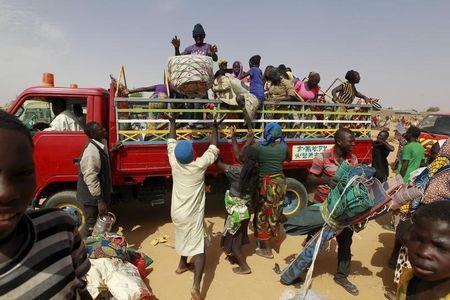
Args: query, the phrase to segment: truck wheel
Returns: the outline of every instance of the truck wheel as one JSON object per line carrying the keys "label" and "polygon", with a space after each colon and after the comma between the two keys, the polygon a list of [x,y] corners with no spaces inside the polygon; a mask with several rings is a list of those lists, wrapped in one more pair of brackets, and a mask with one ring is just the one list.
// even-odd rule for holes
{"label": "truck wheel", "polygon": [[86,223],[86,219],[82,204],[77,201],[76,196],[76,191],[70,190],[66,190],[64,191],[58,192],[51,196],[44,202],[43,207],[46,208],[59,208],[64,210],[70,214],[73,217],[78,219],[78,228],[79,232],[83,232]]}
{"label": "truck wheel", "polygon": [[285,197],[284,203],[283,214],[288,217],[296,213],[300,210],[307,206],[308,199],[308,195],[306,189],[302,183],[295,179],[287,177],[286,179],[287,185],[287,191]]}

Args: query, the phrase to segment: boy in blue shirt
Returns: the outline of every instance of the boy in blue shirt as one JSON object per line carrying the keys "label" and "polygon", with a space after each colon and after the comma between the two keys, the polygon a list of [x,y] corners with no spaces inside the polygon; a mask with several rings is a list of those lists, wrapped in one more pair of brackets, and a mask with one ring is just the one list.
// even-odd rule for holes
{"label": "boy in blue shirt", "polygon": [[251,93],[257,97],[261,104],[264,100],[264,86],[262,70],[259,68],[260,66],[261,55],[255,55],[250,58],[249,62],[249,66],[250,68],[249,72],[244,73],[240,79],[242,79],[248,76],[250,76],[250,93]]}

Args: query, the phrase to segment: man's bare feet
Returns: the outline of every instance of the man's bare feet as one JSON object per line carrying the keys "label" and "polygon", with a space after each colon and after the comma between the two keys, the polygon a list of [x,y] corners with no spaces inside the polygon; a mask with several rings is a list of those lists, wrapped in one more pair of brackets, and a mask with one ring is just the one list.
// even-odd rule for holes
{"label": "man's bare feet", "polygon": [[191,300],[201,300],[201,295],[199,290],[195,288],[192,288],[191,291]]}
{"label": "man's bare feet", "polygon": [[192,263],[187,263],[186,267],[178,267],[175,271],[176,274],[181,274],[194,269],[194,264]]}
{"label": "man's bare feet", "polygon": [[234,273],[243,275],[245,274],[249,274],[251,273],[251,269],[249,268],[236,267],[231,270],[234,272]]}

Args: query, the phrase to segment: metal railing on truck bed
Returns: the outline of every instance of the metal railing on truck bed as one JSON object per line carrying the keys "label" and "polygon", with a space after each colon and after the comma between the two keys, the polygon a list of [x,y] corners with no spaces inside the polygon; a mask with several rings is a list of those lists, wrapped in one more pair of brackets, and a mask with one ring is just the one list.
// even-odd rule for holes
{"label": "metal railing on truck bed", "polygon": [[[162,99],[140,98],[115,98],[116,121],[118,130],[117,135],[117,140],[125,144],[157,144],[165,143],[169,132],[167,114],[172,113],[177,114],[177,138],[198,141],[202,141],[207,138],[213,118],[217,116],[228,115],[219,129],[221,140],[228,140],[230,136],[230,125],[237,125],[237,134],[243,136],[247,131],[241,109],[228,106],[221,101],[204,99]],[[280,102],[266,102],[257,112],[253,125],[256,139],[262,139],[265,125],[271,122],[278,122],[282,127],[287,140],[324,139],[332,138],[336,130],[342,126],[347,127],[354,131],[358,139],[370,139],[372,106],[354,104],[348,105],[329,103],[289,102],[284,101]]]}

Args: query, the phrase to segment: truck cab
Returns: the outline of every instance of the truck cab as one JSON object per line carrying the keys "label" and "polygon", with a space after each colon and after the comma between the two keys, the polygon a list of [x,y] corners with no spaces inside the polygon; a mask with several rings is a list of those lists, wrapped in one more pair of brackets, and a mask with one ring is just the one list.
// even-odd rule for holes
{"label": "truck cab", "polygon": [[32,133],[34,145],[34,155],[36,170],[36,188],[33,206],[59,207],[62,205],[71,207],[78,210],[83,216],[80,206],[76,200],[76,186],[78,175],[77,167],[75,163],[79,157],[88,139],[83,131],[45,131],[55,116],[52,110],[52,102],[56,99],[64,100],[67,110],[73,110],[73,105],[80,105],[87,121],[97,121],[106,126],[107,122],[107,109],[108,94],[106,90],[95,88],[79,88],[43,86],[29,88],[22,92],[10,106],[8,112],[17,116]]}

